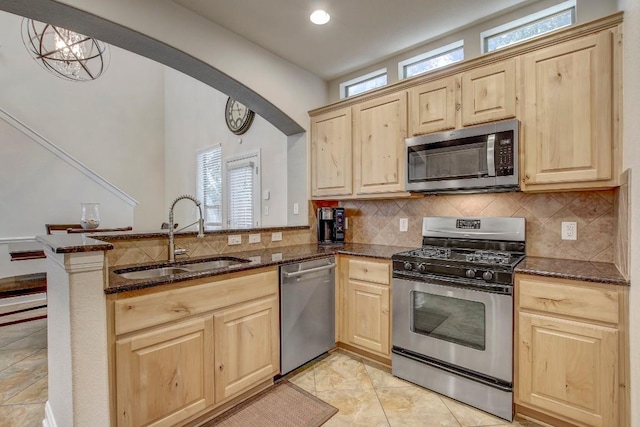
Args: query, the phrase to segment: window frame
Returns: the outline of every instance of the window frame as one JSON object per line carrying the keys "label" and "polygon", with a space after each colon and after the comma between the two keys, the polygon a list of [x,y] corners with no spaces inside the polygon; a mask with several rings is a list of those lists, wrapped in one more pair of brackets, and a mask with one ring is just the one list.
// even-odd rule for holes
{"label": "window frame", "polygon": [[517,19],[496,27],[480,32],[481,53],[484,54],[496,51],[531,39],[548,33],[543,33],[535,36],[520,40],[512,44],[488,51],[488,39],[495,36],[515,30],[535,22],[543,20],[571,9],[572,21],[573,26],[577,21],[577,11],[576,0],[569,0],[564,2],[523,17]]}
{"label": "window frame", "polygon": [[343,99],[361,94],[374,89],[370,89],[353,95],[348,95],[348,88],[367,81],[372,80],[383,75],[387,77],[387,82],[382,87],[386,86],[388,83],[388,72],[386,67],[357,77],[344,82],[340,83],[339,88],[340,94],[340,98]]}
{"label": "window frame", "polygon": [[[406,67],[434,58],[441,56],[455,50],[462,48],[463,50],[463,57],[462,62],[464,59],[464,39],[459,40],[429,51],[398,62],[398,79],[401,80],[425,74],[440,68],[440,67],[411,76],[406,76]],[[457,61],[452,63],[456,63],[461,61]]]}
{"label": "window frame", "polygon": [[223,215],[223,224],[226,224],[226,228],[230,228],[230,221],[229,214],[231,193],[229,179],[229,165],[235,163],[239,165],[250,162],[254,163],[253,168],[255,173],[253,182],[252,195],[253,218],[251,227],[242,227],[245,228],[254,228],[259,227],[262,221],[261,214],[261,159],[260,150],[251,152],[224,159],[223,164],[223,207],[222,211]]}
{"label": "window frame", "polygon": [[[202,204],[203,215],[205,222],[205,228],[223,228],[224,196],[223,169],[222,145],[219,143],[197,151],[196,154],[196,196]],[[212,221],[208,221],[207,212],[206,198],[204,195],[204,187],[203,189],[204,179],[201,175],[202,171],[201,168],[202,164],[199,157],[203,154],[214,151],[215,150],[219,150],[220,168],[219,166],[220,174],[219,178],[220,182],[220,198],[219,202],[220,214],[220,224]],[[215,204],[211,206],[215,208]]]}

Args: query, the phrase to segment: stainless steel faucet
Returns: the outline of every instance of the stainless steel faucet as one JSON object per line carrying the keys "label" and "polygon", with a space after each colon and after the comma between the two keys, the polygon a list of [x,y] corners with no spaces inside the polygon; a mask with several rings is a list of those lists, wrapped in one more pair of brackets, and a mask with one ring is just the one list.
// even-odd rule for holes
{"label": "stainless steel faucet", "polygon": [[[176,198],[173,202],[170,208],[169,217],[169,261],[171,262],[175,261],[175,257],[177,250],[175,249],[174,212],[174,208],[177,202],[183,199],[188,199],[194,202],[199,209],[198,232],[197,238],[204,238],[204,222],[201,205],[200,201],[194,197],[189,195],[183,195]],[[186,253],[186,250],[182,250],[179,254],[183,254]],[[192,226],[191,224],[186,227]]]}

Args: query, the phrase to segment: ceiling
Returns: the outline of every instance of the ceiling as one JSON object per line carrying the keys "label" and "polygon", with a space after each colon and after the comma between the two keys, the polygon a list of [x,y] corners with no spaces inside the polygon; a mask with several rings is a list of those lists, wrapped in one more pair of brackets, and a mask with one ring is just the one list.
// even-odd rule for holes
{"label": "ceiling", "polygon": [[[538,0],[358,0],[235,0],[231,1],[191,0],[172,0],[176,3],[216,23],[324,79],[329,80],[372,64],[398,53],[439,37],[455,29],[462,28]],[[325,9],[331,16],[330,22],[322,26],[313,25],[309,20],[310,13],[317,8]]]}

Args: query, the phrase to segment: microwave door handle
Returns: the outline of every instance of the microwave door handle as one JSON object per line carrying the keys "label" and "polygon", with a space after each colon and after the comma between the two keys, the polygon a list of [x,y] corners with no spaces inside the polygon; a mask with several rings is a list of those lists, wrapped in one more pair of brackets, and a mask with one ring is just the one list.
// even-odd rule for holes
{"label": "microwave door handle", "polygon": [[489,134],[487,140],[487,168],[488,176],[492,177],[496,176],[495,163],[495,134]]}

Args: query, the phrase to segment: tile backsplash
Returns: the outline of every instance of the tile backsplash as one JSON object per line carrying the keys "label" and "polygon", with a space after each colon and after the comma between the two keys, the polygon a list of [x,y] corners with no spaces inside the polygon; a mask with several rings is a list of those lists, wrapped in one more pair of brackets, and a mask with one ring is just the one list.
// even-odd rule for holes
{"label": "tile backsplash", "polygon": [[[464,195],[430,195],[418,198],[369,201],[350,201],[340,203],[346,210],[349,225],[346,235],[347,242],[416,247],[421,245],[421,225],[423,216],[474,216],[478,217],[497,216],[525,217],[526,224],[527,255],[556,258],[609,262],[614,262],[615,220],[614,204],[616,195],[614,190],[598,191],[551,193],[495,193]],[[577,241],[561,240],[561,225],[563,221],[577,222]],[[408,232],[399,232],[399,218],[408,218]]]}
{"label": "tile backsplash", "polygon": [[[527,255],[534,256],[591,261],[615,262],[622,271],[627,263],[625,248],[628,244],[628,227],[625,219],[628,214],[628,187],[624,185],[616,190],[529,194],[525,193],[496,193],[461,195],[432,195],[407,199],[348,201],[339,203],[345,209],[348,221],[345,240],[349,243],[357,243],[409,247],[421,246],[421,226],[423,216],[501,216],[524,217],[526,222]],[[242,233],[242,244],[228,246],[228,234],[211,234],[199,240],[194,236],[176,238],[177,246],[187,249],[189,256],[196,257],[208,256],[255,249],[302,244],[313,244],[317,242],[315,225],[317,207],[326,205],[337,206],[338,202],[310,202],[309,217],[310,227],[282,231],[282,241],[271,242],[271,231],[260,232],[262,241],[256,244],[248,244],[248,232]],[[114,250],[108,252],[108,265],[113,266],[167,260],[167,238],[150,238],[146,239],[113,240]],[[577,241],[561,240],[561,225],[563,221],[577,222]],[[399,232],[399,218],[408,218],[408,232]]]}

